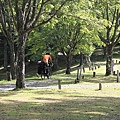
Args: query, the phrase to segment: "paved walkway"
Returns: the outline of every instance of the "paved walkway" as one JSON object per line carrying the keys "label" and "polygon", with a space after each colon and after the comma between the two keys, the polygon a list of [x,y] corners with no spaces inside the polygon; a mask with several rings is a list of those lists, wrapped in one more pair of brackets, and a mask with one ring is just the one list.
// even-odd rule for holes
{"label": "paved walkway", "polygon": [[[32,81],[26,81],[25,83],[28,88],[58,88],[58,80],[54,80],[50,79],[48,80],[43,80],[37,81],[39,80],[35,81],[31,80]],[[80,83],[82,84],[75,84],[61,85],[61,88],[94,88],[98,89],[99,85],[99,83],[92,83],[84,84]],[[0,85],[0,91],[11,90],[15,88],[16,87],[15,84],[6,84],[4,85]],[[112,83],[104,84],[104,83],[101,85],[107,87],[120,88],[120,83]]]}
{"label": "paved walkway", "polygon": [[[37,81],[33,80],[35,81],[32,80],[31,81],[27,81],[25,82],[26,86],[26,87],[31,88],[31,87],[34,88],[47,88],[56,87],[58,86],[53,86],[53,84],[59,82],[56,80],[39,80],[41,81],[35,80]],[[7,90],[11,90],[15,88],[17,86],[14,84],[2,84],[4,85],[0,85],[0,91]]]}

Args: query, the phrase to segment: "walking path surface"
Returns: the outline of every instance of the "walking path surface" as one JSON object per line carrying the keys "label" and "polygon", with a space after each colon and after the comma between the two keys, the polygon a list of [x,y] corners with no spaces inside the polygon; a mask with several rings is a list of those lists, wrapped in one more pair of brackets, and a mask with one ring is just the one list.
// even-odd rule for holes
{"label": "walking path surface", "polygon": [[[36,80],[32,81],[34,80],[28,81],[25,82],[27,88],[41,88],[39,89],[44,88],[58,88],[58,84],[57,86],[58,82],[58,80],[48,79],[50,80],[43,80],[37,81],[39,80],[34,81]],[[86,84],[88,83],[84,84],[83,83],[79,84],[75,84],[61,85],[62,88],[94,88],[98,89],[98,87],[99,83],[90,83]],[[0,91],[11,90],[13,90],[15,88],[15,84],[6,84],[4,85],[0,85]],[[103,84],[105,83],[101,84],[107,87],[120,88],[120,83],[116,83],[112,84],[114,83]]]}

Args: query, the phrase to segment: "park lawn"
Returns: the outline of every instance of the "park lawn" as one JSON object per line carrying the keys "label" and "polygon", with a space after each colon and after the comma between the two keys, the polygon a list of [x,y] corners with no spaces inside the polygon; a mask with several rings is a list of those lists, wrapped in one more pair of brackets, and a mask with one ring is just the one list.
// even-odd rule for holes
{"label": "park lawn", "polygon": [[98,84],[96,83],[92,83],[96,86],[94,87],[79,87],[84,85],[84,83],[81,83],[77,84],[73,84],[74,87],[64,88],[64,87],[60,90],[56,88],[52,89],[39,89],[27,88],[22,90],[14,91],[8,91],[0,92],[0,108],[1,108],[0,112],[0,116],[1,120],[91,120],[119,120],[120,118],[120,88],[118,87],[114,87],[114,85],[118,84],[120,83],[112,83],[113,87],[110,85],[111,83],[103,83],[103,87],[102,90],[98,90]]}

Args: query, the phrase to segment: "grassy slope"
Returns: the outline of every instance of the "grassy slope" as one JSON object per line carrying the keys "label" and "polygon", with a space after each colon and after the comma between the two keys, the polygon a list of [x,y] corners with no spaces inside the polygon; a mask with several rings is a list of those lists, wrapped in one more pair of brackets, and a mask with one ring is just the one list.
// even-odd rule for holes
{"label": "grassy slope", "polygon": [[[99,61],[100,64],[101,62],[101,67],[93,71],[89,71],[88,67],[85,68],[85,73],[82,74],[86,77],[83,79],[81,79],[80,83],[76,84],[74,84],[74,82],[76,78],[76,66],[72,66],[72,71],[70,75],[65,75],[64,73],[64,69],[58,71],[53,73],[52,79],[60,79],[62,80],[62,88],[60,91],[58,88],[40,89],[27,88],[23,90],[13,91],[6,91],[0,92],[0,116],[1,120],[119,120],[120,118],[120,83],[116,83],[116,76],[113,76],[105,77],[105,62],[103,61]],[[41,82],[41,80],[35,76],[36,67],[30,67],[29,70],[30,73],[27,73],[26,79],[27,81],[32,80],[37,80]],[[115,70],[120,69],[119,63],[115,64]],[[99,82],[103,83],[102,84],[102,90],[98,90],[99,86]],[[92,75],[94,71],[96,72],[96,77],[94,78],[93,79]],[[6,81],[0,81],[1,84],[6,84]],[[11,81],[8,83],[15,83],[15,81]],[[67,84],[68,85],[67,87],[63,87],[63,86]],[[117,60],[120,60],[118,56],[117,54]],[[95,60],[95,64],[99,63],[96,61]],[[47,82],[49,81],[47,80],[43,80]],[[57,82],[55,85],[56,86]]]}

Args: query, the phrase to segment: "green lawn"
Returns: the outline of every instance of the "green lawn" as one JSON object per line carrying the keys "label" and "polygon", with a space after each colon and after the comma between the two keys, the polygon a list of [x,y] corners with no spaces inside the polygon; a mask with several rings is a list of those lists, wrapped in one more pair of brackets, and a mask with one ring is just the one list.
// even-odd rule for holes
{"label": "green lawn", "polygon": [[0,109],[1,107],[0,116],[1,120],[91,120],[89,119],[96,120],[119,120],[120,118],[120,111],[119,113],[120,107],[120,88],[112,87],[109,86],[110,83],[105,83],[102,90],[97,90],[97,84],[95,88],[83,88],[85,87],[79,88],[81,87],[75,88],[62,88],[61,90],[55,89],[26,89],[18,91],[12,91],[0,92]]}

